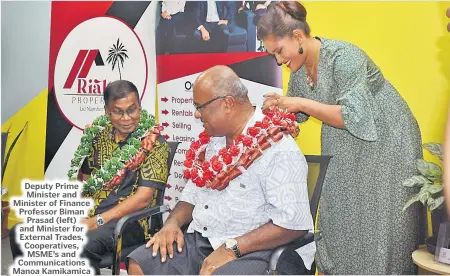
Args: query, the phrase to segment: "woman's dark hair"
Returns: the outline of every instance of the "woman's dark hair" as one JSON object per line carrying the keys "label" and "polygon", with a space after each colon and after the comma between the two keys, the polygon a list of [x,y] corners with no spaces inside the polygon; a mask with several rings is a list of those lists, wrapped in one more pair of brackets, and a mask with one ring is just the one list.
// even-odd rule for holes
{"label": "woman's dark hair", "polygon": [[258,38],[261,40],[270,35],[280,38],[287,36],[291,36],[294,30],[298,29],[302,29],[306,35],[310,35],[310,28],[306,20],[307,11],[303,5],[296,1],[280,1],[279,3],[269,6],[264,14],[258,22],[257,33]]}
{"label": "woman's dark hair", "polygon": [[115,101],[126,97],[131,93],[135,93],[137,99],[140,105],[140,101],[139,94],[137,88],[132,82],[125,80],[117,80],[108,84],[104,92],[104,99],[105,105],[108,105],[111,101]]}

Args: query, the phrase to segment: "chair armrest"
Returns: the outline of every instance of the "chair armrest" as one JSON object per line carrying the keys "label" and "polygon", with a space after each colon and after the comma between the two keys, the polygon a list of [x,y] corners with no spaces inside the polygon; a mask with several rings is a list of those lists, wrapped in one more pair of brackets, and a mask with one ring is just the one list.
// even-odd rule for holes
{"label": "chair armrest", "polygon": [[268,274],[272,274],[276,271],[278,262],[281,257],[285,252],[294,251],[297,249],[302,247],[312,242],[314,242],[315,238],[315,234],[310,232],[309,232],[290,243],[279,247],[274,250],[271,255],[269,263]]}
{"label": "chair armrest", "polygon": [[114,232],[114,236],[117,237],[118,235],[122,235],[123,229],[124,231],[125,226],[132,222],[140,220],[147,217],[150,217],[157,214],[163,213],[169,210],[169,208],[166,204],[161,206],[157,206],[152,208],[146,208],[142,210],[129,214],[121,218],[116,225]]}
{"label": "chair armrest", "polygon": [[250,10],[242,10],[236,17],[236,24],[245,29],[246,29],[247,33],[247,51],[252,52],[256,51],[256,26],[254,23],[255,14]]}
{"label": "chair armrest", "polygon": [[242,10],[239,14],[236,15],[235,19],[238,25],[246,29],[250,26],[253,25],[254,27],[254,20],[255,14],[250,10],[244,9],[246,10]]}
{"label": "chair armrest", "polygon": [[122,233],[125,228],[129,223],[140,220],[147,217],[150,217],[157,214],[163,213],[169,210],[169,205],[161,205],[163,206],[158,206],[151,208],[146,208],[142,210],[129,214],[121,218],[116,225],[114,232],[114,245],[113,260],[112,275],[120,275],[120,264],[122,248]]}

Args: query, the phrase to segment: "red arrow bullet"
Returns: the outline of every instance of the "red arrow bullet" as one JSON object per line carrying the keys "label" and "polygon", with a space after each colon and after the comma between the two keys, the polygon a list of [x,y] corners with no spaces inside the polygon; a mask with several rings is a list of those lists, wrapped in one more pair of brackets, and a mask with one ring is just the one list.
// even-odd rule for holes
{"label": "red arrow bullet", "polygon": [[166,134],[165,136],[164,134],[165,139],[168,140],[169,138],[170,137]]}
{"label": "red arrow bullet", "polygon": [[166,122],[165,122],[163,123],[162,124],[163,127],[167,127],[170,125]]}
{"label": "red arrow bullet", "polygon": [[169,100],[165,97],[164,97],[160,99],[162,100],[160,101],[166,102]]}
{"label": "red arrow bullet", "polygon": [[172,187],[168,182],[166,185],[167,189],[170,189]]}
{"label": "red arrow bullet", "polygon": [[170,113],[166,110],[162,110],[162,114],[166,115]]}
{"label": "red arrow bullet", "polygon": [[172,198],[169,196],[165,196],[164,198],[170,201]]}

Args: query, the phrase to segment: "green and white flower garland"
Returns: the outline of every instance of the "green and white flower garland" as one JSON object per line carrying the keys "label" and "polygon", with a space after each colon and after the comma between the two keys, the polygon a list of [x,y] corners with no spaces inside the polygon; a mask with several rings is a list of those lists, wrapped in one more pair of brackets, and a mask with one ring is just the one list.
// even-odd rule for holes
{"label": "green and white flower garland", "polygon": [[[112,158],[105,163],[102,168],[91,174],[91,175],[83,185],[83,195],[92,195],[99,190],[103,189],[108,181],[112,180],[114,176],[119,175],[122,169],[124,168],[127,161],[133,159],[141,147],[141,139],[147,135],[148,131],[152,130],[156,123],[154,116],[143,109],[140,116],[140,120],[136,129],[127,140],[127,143],[123,146],[116,149],[113,153]],[[68,176],[71,181],[76,181],[80,169],[84,160],[89,154],[93,146],[93,141],[97,135],[103,131],[107,126],[111,124],[110,120],[105,114],[95,119],[91,127],[87,127],[84,134],[71,162],[71,167],[68,172]]]}

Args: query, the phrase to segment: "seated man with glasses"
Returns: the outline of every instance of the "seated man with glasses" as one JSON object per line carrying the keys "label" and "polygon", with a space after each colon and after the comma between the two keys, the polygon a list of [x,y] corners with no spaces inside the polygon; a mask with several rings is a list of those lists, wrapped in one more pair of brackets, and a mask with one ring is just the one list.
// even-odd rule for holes
{"label": "seated man with glasses", "polygon": [[[90,217],[80,221],[87,226],[87,242],[81,255],[88,259],[91,265],[99,276],[100,271],[98,266],[101,260],[101,256],[114,250],[113,245],[113,231],[118,221],[123,217],[129,214],[154,205],[158,190],[165,189],[168,173],[167,161],[169,152],[168,144],[160,134],[153,148],[146,152],[145,160],[134,170],[127,169],[126,174],[121,183],[111,189],[100,189],[93,193],[94,206],[90,211]],[[137,128],[141,118],[141,106],[138,91],[134,84],[125,80],[111,82],[104,91],[105,113],[112,122],[94,138],[90,154],[86,157],[79,172],[78,181],[87,180],[93,171],[99,170],[109,160],[116,149],[126,144],[127,140]],[[144,243],[148,238],[148,223],[145,219],[138,222],[128,224],[123,231],[123,247]],[[14,259],[23,254],[15,242],[15,238],[11,238],[11,247]]]}
{"label": "seated man with glasses", "polygon": [[[294,115],[278,110],[263,113],[261,108],[253,107],[248,97],[248,91],[238,76],[227,66],[216,66],[200,74],[193,87],[193,100],[196,108],[195,117],[201,120],[205,131],[200,134],[200,139],[192,144],[186,155],[184,175],[188,180],[180,199],[160,231],[153,236],[147,244],[137,249],[128,256],[127,264],[129,275],[173,275],[177,274],[190,275],[208,274],[241,275],[260,275],[266,273],[271,255],[275,248],[288,243],[313,230],[313,224],[308,197],[307,184],[307,162],[291,135],[296,136],[298,131]],[[308,274],[315,255],[315,243],[310,244],[286,255],[277,268],[280,274]],[[189,225],[185,233],[180,229],[185,225]],[[263,128],[269,130],[260,132]]]}

